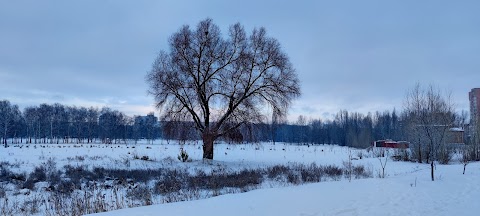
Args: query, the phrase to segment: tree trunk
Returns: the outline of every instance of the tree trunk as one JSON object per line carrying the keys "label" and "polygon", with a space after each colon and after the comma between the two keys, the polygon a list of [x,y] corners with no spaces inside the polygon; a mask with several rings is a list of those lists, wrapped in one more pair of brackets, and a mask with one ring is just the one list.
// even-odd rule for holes
{"label": "tree trunk", "polygon": [[214,153],[213,148],[215,137],[215,135],[210,133],[205,133],[202,135],[203,143],[203,159],[213,159],[213,155]]}
{"label": "tree trunk", "polygon": [[7,127],[5,124],[5,129],[3,139],[4,137],[4,143],[6,149],[7,147]]}
{"label": "tree trunk", "polygon": [[431,164],[431,178],[433,182],[434,180],[434,163],[432,159]]}
{"label": "tree trunk", "polygon": [[418,159],[419,163],[422,163],[422,157],[421,150],[422,150],[419,144],[418,151]]}

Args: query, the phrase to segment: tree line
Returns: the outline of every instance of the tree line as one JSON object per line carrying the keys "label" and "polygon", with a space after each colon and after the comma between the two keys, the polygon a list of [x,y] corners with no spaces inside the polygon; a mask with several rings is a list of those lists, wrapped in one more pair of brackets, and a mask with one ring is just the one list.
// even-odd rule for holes
{"label": "tree line", "polygon": [[[90,143],[94,142],[111,143],[117,143],[142,139],[152,140],[161,138],[169,140],[196,140],[201,139],[201,135],[195,130],[193,122],[185,121],[159,121],[152,112],[146,116],[135,116],[131,117],[117,110],[113,110],[107,107],[100,109],[93,107],[84,107],[68,106],[57,103],[53,104],[41,104],[37,106],[30,106],[21,111],[17,105],[11,103],[7,100],[2,100],[0,104],[0,124],[2,144],[6,144],[8,139],[15,143]],[[269,123],[248,123],[223,137],[224,141],[235,142],[263,142],[267,141],[306,144],[334,144],[362,148],[370,146],[374,140],[385,139],[404,140],[403,116],[398,116],[396,110],[365,114],[343,110],[338,112],[333,120],[309,119],[304,116],[299,116],[297,121],[293,122],[283,121],[273,121]]]}
{"label": "tree line", "polygon": [[[194,140],[201,139],[200,135],[195,129],[192,121],[159,121],[152,112],[146,116],[129,116],[119,111],[106,107],[99,109],[95,107],[86,107],[68,106],[57,103],[53,104],[42,104],[38,106],[30,106],[21,111],[17,105],[11,103],[7,100],[2,100],[0,104],[0,128],[3,145],[10,138],[12,142],[25,143],[90,143],[94,141],[100,141],[104,143],[112,142],[117,143],[128,140],[146,139],[151,140],[162,138],[172,140]],[[396,110],[364,114],[345,110],[340,110],[332,120],[326,120],[311,118],[302,115],[298,117],[297,121],[272,121],[268,123],[248,123],[223,137],[224,141],[237,142],[263,142],[267,141],[306,144],[335,144],[352,147],[363,148],[370,146],[373,141],[386,139],[399,140],[409,140],[410,128],[406,127],[411,116],[406,112],[398,114]],[[461,126],[465,119],[456,121],[455,125]],[[459,118],[452,113],[452,118]]]}
{"label": "tree line", "polygon": [[[90,143],[94,142],[111,143],[119,143],[131,140],[136,141],[140,139],[154,140],[160,138],[170,140],[198,140],[202,137],[194,127],[194,123],[189,121],[159,121],[152,112],[146,116],[135,116],[131,117],[119,111],[106,107],[99,109],[95,107],[86,107],[68,106],[57,103],[26,107],[22,112],[17,105],[12,104],[7,100],[2,100],[0,104],[0,128],[3,145],[9,140],[13,143]],[[396,110],[364,114],[345,110],[340,110],[332,120],[326,120],[311,118],[302,115],[298,117],[297,121],[289,122],[285,120],[266,123],[248,123],[230,133],[226,134],[222,139],[229,142],[282,142],[304,144],[334,144],[359,148],[369,147],[376,140],[390,139],[395,140],[411,140],[412,132],[407,123],[412,120],[413,114],[404,113],[398,114]],[[455,125],[461,126],[464,121],[456,120]],[[452,113],[452,118],[459,118]]]}
{"label": "tree line", "polygon": [[[7,100],[2,100],[0,104],[0,125],[2,144],[8,139],[12,139],[12,142],[39,143],[90,143],[96,140],[104,143],[143,139],[153,140],[161,138],[173,140],[196,140],[201,138],[194,128],[193,122],[183,121],[159,121],[152,112],[146,116],[135,116],[131,117],[119,111],[106,107],[99,109],[95,107],[84,107],[68,106],[57,103],[26,107],[22,112],[17,105],[12,104]],[[227,141],[248,142],[262,142],[267,141],[306,144],[336,144],[344,146],[363,148],[370,146],[373,141],[385,139],[400,140],[408,140],[408,130],[405,126],[408,117],[407,113],[398,114],[396,110],[364,114],[345,110],[341,110],[335,116],[333,120],[326,120],[311,118],[302,115],[298,117],[297,121],[289,122],[285,120],[276,122],[262,123],[248,123],[222,138]]]}
{"label": "tree line", "polygon": [[0,117],[1,143],[7,147],[8,139],[12,143],[42,143],[46,144],[73,143],[91,143],[95,142],[108,143],[114,143],[127,142],[127,140],[135,140],[144,139],[151,140],[159,138],[159,128],[157,119],[152,112],[146,116],[135,116],[131,117],[119,111],[106,107],[99,109],[95,107],[86,107],[68,106],[57,103],[53,104],[41,104],[38,106],[30,106],[21,111],[17,105],[10,103],[7,99],[0,102]]}

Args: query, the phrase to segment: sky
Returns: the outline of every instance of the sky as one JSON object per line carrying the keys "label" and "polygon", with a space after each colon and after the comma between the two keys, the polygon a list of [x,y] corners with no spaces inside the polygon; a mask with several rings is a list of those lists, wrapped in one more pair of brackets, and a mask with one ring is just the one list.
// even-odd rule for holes
{"label": "sky", "polygon": [[426,86],[431,84],[451,94],[457,110],[469,110],[468,91],[480,85],[480,1],[407,0],[319,1],[250,0],[240,1],[213,0],[209,1],[165,1],[143,0],[130,1],[100,0],[67,1],[59,0],[31,1],[22,0],[12,1],[0,0],[0,100],[6,99],[22,108],[43,103],[58,103],[80,106],[108,106],[131,115],[142,115],[152,111],[159,112],[155,109],[153,97],[148,95],[145,77],[160,50],[168,50],[168,38],[183,25],[196,26],[198,22],[206,18],[212,18],[224,34],[230,25],[239,22],[250,32],[256,27],[265,27],[269,36],[277,39],[297,71],[300,80],[302,96],[294,101],[289,112],[289,119],[294,120],[300,115],[316,118],[329,119],[340,110],[364,113],[389,110],[402,110],[406,92],[417,83]]}

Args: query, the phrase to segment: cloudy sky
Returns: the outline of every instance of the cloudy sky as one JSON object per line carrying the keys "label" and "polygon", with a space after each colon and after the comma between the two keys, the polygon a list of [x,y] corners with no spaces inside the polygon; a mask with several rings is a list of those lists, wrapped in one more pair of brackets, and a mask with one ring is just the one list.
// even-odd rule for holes
{"label": "cloudy sky", "polygon": [[354,1],[258,1],[254,0],[238,1],[213,0],[209,1],[140,1],[93,0],[71,1],[54,0],[38,1],[16,1],[0,0],[0,99],[7,99],[21,107],[56,102],[69,105],[88,106],[109,106],[129,114],[144,114],[154,110],[152,97],[147,95],[147,85],[144,78],[158,52],[163,49],[168,49],[167,39],[184,24],[195,26],[200,20],[210,17],[225,32],[229,25],[240,21],[249,32],[255,27],[265,27],[270,35],[278,39],[297,71],[301,81],[302,97],[293,103],[289,119],[295,119],[299,114],[323,118],[330,117],[341,109],[363,113],[396,109],[401,110],[406,91],[418,82],[423,85],[433,84],[443,90],[451,92],[458,110],[468,110],[468,93],[472,87],[480,87],[480,1],[403,0],[399,1],[370,0]]}

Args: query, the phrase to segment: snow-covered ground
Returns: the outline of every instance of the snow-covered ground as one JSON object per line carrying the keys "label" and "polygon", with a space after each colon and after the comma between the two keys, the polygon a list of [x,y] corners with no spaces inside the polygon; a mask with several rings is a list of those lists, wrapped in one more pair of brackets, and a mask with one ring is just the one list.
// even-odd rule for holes
{"label": "snow-covered ground", "polygon": [[[262,189],[240,194],[230,194],[203,200],[165,204],[120,210],[97,214],[100,216],[147,215],[195,215],[199,216],[224,215],[255,215],[290,216],[294,215],[303,216],[360,215],[377,216],[395,215],[448,216],[454,215],[471,216],[480,215],[480,163],[473,163],[468,165],[466,174],[462,175],[463,165],[439,165],[437,169],[437,179],[434,183],[430,180],[428,166],[422,166],[416,171],[395,176],[390,176],[384,179],[377,178],[354,180],[352,182],[344,181],[324,182],[290,187]],[[387,167],[392,171],[399,165],[403,167],[404,163],[392,162]],[[418,164],[411,164],[412,168]]]}
{"label": "snow-covered ground", "polygon": [[[309,164],[343,166],[351,157],[353,165],[362,165],[373,173],[373,178],[348,180],[343,178],[338,181],[329,180],[318,183],[300,185],[284,184],[261,184],[259,189],[243,193],[228,194],[205,199],[118,210],[99,214],[107,215],[254,215],[370,215],[480,215],[480,163],[469,163],[463,176],[463,165],[455,160],[449,165],[437,165],[435,173],[436,181],[430,181],[430,167],[426,164],[388,161],[385,170],[387,178],[377,178],[381,172],[380,159],[373,152],[330,145],[295,145],[279,143],[274,145],[270,143],[252,144],[216,144],[214,161],[202,161],[201,143],[194,142],[184,145],[173,144],[158,140],[155,144],[115,144],[111,145],[95,144],[82,144],[18,145],[0,149],[0,163],[9,162],[9,168],[18,173],[29,173],[38,165],[54,159],[57,168],[61,168],[65,165],[122,169],[150,169],[167,168],[184,169],[193,172],[200,170],[209,171],[220,168],[229,171],[235,171],[245,169],[259,169],[276,165]],[[28,199],[10,186],[6,190],[6,195],[10,200]],[[185,149],[190,156],[191,162],[184,163],[176,160],[181,148]],[[137,159],[147,156],[149,160]],[[34,194],[42,193],[42,190],[37,190]],[[45,214],[40,210],[39,215]]]}
{"label": "snow-covered ground", "polygon": [[[0,161],[6,161],[10,163],[22,165],[14,169],[20,172],[30,172],[38,165],[52,158],[57,164],[57,168],[65,165],[78,166],[85,165],[89,167],[103,167],[123,169],[155,169],[161,167],[186,168],[190,169],[199,168],[208,170],[214,165],[223,167],[230,170],[246,169],[253,169],[281,164],[285,165],[297,163],[307,165],[312,163],[329,165],[334,164],[342,167],[342,162],[348,160],[349,154],[358,159],[358,151],[367,156],[372,155],[364,150],[358,150],[332,145],[299,145],[280,143],[228,144],[224,143],[216,144],[214,150],[214,160],[209,162],[202,161],[202,142],[188,142],[182,145],[172,141],[159,140],[152,144],[141,142],[137,144],[22,144],[12,145],[8,148],[0,148]],[[356,164],[363,164],[371,168],[380,164],[376,158],[369,158],[365,160],[352,161]],[[191,162],[183,163],[177,160],[181,147],[189,154]],[[400,168],[391,174],[409,171],[410,166]],[[147,156],[149,160],[136,160],[132,158]]]}

